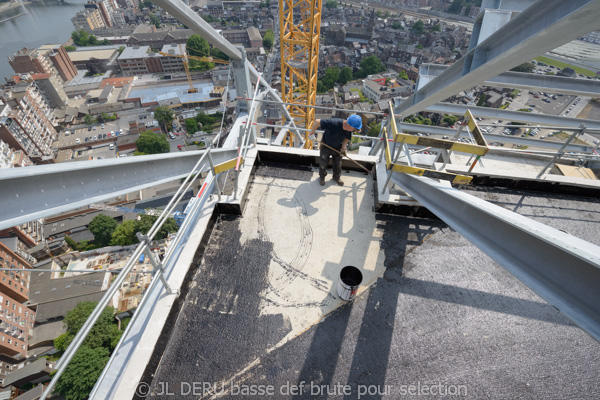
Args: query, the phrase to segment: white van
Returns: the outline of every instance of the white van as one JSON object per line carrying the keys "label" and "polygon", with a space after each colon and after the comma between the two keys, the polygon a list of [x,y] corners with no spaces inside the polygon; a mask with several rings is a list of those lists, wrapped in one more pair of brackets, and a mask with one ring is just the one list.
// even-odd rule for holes
{"label": "white van", "polygon": [[115,146],[114,144],[110,144],[109,149],[112,150],[116,147]]}

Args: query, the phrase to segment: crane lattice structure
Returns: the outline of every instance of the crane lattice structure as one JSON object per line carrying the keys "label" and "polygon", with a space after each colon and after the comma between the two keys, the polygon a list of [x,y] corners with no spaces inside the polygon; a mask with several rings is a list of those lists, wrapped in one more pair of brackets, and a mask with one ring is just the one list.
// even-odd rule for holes
{"label": "crane lattice structure", "polygon": [[[299,125],[310,128],[315,120],[315,108],[302,106],[316,106],[317,76],[322,0],[302,0],[298,2],[291,0],[279,0],[281,64],[281,86],[282,98],[284,102],[294,104],[287,106],[290,113]],[[312,143],[306,135],[304,148],[312,148]],[[293,146],[293,139],[290,134],[286,139],[288,145]]]}
{"label": "crane lattice structure", "polygon": [[183,49],[181,45],[178,46],[182,54],[180,55],[167,53],[160,51],[158,53],[164,56],[171,57],[182,58],[182,61],[187,78],[189,86],[188,93],[197,93],[198,90],[194,87],[189,69],[189,65],[188,60],[191,59],[207,62],[219,63],[224,64],[229,64],[229,62],[212,57],[202,57],[192,56],[188,54]]}

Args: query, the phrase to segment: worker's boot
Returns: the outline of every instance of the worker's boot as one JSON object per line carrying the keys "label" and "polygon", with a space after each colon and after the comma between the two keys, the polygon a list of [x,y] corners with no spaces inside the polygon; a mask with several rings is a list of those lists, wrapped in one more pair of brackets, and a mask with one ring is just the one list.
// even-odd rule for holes
{"label": "worker's boot", "polygon": [[324,177],[320,177],[320,178],[319,182],[321,186],[324,186],[325,184],[325,179]]}
{"label": "worker's boot", "polygon": [[343,186],[344,184],[344,182],[339,178],[335,178],[333,179],[338,185]]}

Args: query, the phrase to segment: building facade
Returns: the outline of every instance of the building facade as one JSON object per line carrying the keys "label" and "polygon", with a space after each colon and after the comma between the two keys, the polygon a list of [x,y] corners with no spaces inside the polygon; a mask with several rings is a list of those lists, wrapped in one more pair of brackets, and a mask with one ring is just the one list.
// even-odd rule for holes
{"label": "building facade", "polygon": [[9,63],[13,69],[17,74],[24,73],[39,73],[41,74],[54,72],[49,59],[41,52],[36,49],[31,49],[23,48],[14,54],[13,57],[9,57]]}
{"label": "building facade", "polygon": [[23,151],[32,159],[39,162],[42,158],[46,158],[53,155],[51,144],[58,137],[53,125],[53,111],[33,82],[20,82],[9,91],[2,93],[0,97],[5,105],[0,117],[0,139],[6,142],[14,149]]}
{"label": "building facade", "polygon": [[126,47],[117,60],[123,74],[129,76],[145,74],[149,73],[146,63],[146,59],[148,56],[149,46],[135,46],[133,47]]}
{"label": "building facade", "polygon": [[31,270],[31,266],[23,259],[7,247],[4,243],[0,242],[0,267],[11,270],[0,272],[0,353],[19,358],[26,356],[28,339],[35,320],[35,312],[22,304],[29,299],[29,290],[30,274],[25,270]]}
{"label": "building facade", "polygon": [[101,15],[99,9],[95,8],[87,8],[83,10],[78,12],[71,20],[75,30],[83,30],[91,34],[93,34],[95,30],[101,29],[106,27],[104,20]]}

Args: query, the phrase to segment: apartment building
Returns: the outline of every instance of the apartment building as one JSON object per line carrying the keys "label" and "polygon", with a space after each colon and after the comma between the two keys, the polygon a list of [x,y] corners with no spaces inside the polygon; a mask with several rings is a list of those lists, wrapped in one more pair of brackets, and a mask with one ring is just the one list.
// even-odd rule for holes
{"label": "apartment building", "polygon": [[[176,44],[170,44],[162,47],[161,53],[169,54],[174,56],[166,56],[163,54],[160,58],[160,63],[161,63],[163,72],[168,73],[184,72],[183,59],[181,56],[185,56],[186,46],[185,44],[178,45]],[[179,56],[181,57],[174,57]]]}
{"label": "apartment building", "polygon": [[10,65],[17,74],[24,73],[38,73],[42,74],[54,72],[50,61],[43,52],[41,52],[36,49],[31,49],[23,48],[15,53],[12,57],[8,57]]}
{"label": "apartment building", "polygon": [[31,270],[31,265],[0,241],[0,267],[10,271],[0,271],[0,353],[18,358],[26,356],[28,340],[35,321],[35,312],[22,304],[29,299],[30,274],[25,270]]}
{"label": "apartment building", "polygon": [[146,63],[146,59],[148,56],[149,46],[134,46],[132,47],[126,47],[117,60],[123,74],[129,76],[145,74],[149,73]]}
{"label": "apartment building", "polygon": [[0,94],[3,105],[0,104],[0,139],[16,150],[22,150],[32,159],[37,162],[52,156],[51,144],[58,137],[53,125],[53,112],[34,82],[20,82],[14,87]]}
{"label": "apartment building", "polygon": [[87,8],[83,10],[78,12],[71,20],[75,30],[83,30],[91,34],[93,34],[95,30],[105,28],[106,26],[102,17],[100,13],[99,9],[93,8]]}

